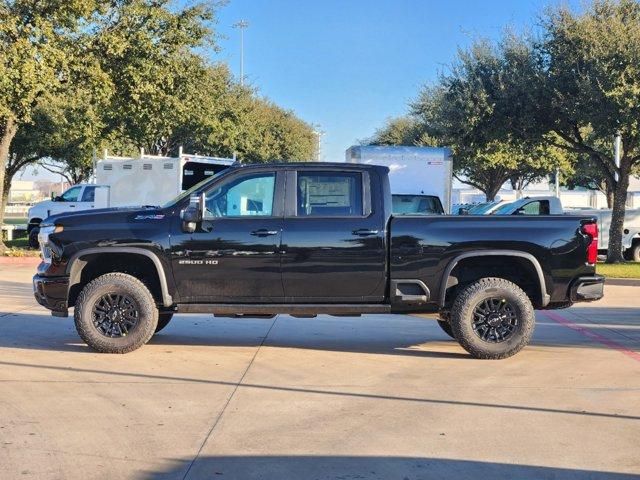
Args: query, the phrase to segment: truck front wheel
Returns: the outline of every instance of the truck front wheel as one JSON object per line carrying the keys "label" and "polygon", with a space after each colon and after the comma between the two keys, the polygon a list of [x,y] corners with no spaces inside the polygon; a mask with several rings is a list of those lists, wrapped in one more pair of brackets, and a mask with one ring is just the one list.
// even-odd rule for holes
{"label": "truck front wheel", "polygon": [[443,310],[438,313],[439,319],[437,322],[443,331],[451,338],[455,339],[455,337],[451,326],[450,319],[450,311]]}
{"label": "truck front wheel", "polygon": [[108,273],[97,278],[87,284],[77,298],[74,314],[75,326],[81,338],[94,350],[104,353],[128,353],[146,344],[155,332],[158,324],[158,313],[153,296],[145,285],[135,277],[121,273]]}
{"label": "truck front wheel", "polygon": [[529,343],[535,326],[535,313],[530,300],[524,291],[515,284],[502,278],[483,278],[469,285],[460,292],[452,305],[450,324],[454,335],[462,347],[474,357],[482,359],[502,359],[512,356]]}

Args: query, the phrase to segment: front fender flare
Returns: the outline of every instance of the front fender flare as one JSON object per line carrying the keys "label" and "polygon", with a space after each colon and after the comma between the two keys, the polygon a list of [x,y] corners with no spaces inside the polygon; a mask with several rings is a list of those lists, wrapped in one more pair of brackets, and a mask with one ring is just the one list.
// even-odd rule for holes
{"label": "front fender flare", "polygon": [[70,278],[70,286],[77,281],[84,266],[82,263],[82,257],[93,254],[107,255],[113,253],[123,253],[141,255],[150,259],[153,263],[156,269],[158,275],[162,298],[162,302],[165,307],[169,307],[173,305],[173,300],[168,290],[167,280],[164,268],[156,254],[144,248],[128,247],[104,247],[100,248],[91,248],[79,251],[72,256],[66,268],[66,272]]}

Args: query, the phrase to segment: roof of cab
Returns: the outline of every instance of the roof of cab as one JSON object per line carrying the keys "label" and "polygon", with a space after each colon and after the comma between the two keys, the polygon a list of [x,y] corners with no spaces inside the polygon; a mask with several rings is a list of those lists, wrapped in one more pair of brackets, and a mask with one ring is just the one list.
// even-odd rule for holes
{"label": "roof of cab", "polygon": [[386,172],[389,170],[386,166],[366,164],[341,162],[284,162],[262,163],[244,163],[236,162],[230,167],[233,168],[265,169],[274,168],[303,169],[311,169],[316,170],[320,169],[361,170],[381,170]]}

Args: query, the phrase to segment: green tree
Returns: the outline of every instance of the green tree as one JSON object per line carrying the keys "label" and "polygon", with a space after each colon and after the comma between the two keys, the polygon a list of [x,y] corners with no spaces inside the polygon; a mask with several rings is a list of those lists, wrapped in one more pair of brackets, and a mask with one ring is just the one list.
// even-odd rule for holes
{"label": "green tree", "polygon": [[[575,13],[564,7],[548,10],[542,17],[540,38],[534,41],[526,38],[505,37],[501,44],[509,46],[504,55],[511,67],[504,72],[501,88],[488,91],[487,104],[491,105],[495,114],[492,122],[481,122],[476,128],[482,131],[505,132],[523,142],[545,142],[578,157],[580,162],[589,161],[602,176],[597,183],[607,185],[613,200],[607,262],[622,261],[622,233],[630,174],[640,165],[640,129],[638,120],[640,112],[640,4],[631,0],[595,0],[581,13]],[[616,132],[622,135],[622,151],[620,167],[616,166],[611,146]]]}
{"label": "green tree", "polygon": [[437,140],[429,136],[426,130],[426,126],[414,115],[406,115],[400,117],[388,119],[385,125],[374,133],[373,137],[363,142],[370,145],[402,145],[425,146],[437,146]]}
{"label": "green tree", "polygon": [[[55,92],[63,84],[69,81],[69,66],[75,58],[75,43],[83,33],[82,29],[86,21],[92,18],[99,8],[99,3],[91,0],[52,0],[45,2],[34,0],[2,0],[0,4],[0,198],[7,198],[3,192],[5,185],[4,176],[13,139],[21,128],[32,120],[34,110],[43,96]],[[0,225],[3,219],[4,209],[0,213]],[[6,248],[0,239],[0,251]]]}
{"label": "green tree", "polygon": [[[540,72],[536,100],[532,105],[533,135],[553,132],[562,140],[556,143],[561,148],[589,157],[600,169],[613,191],[613,204],[607,262],[623,262],[622,241],[626,199],[631,172],[640,164],[640,22],[640,4],[631,0],[599,0],[593,2],[583,14],[576,14],[563,7],[549,12],[543,20],[544,34],[536,48]],[[611,149],[602,147],[611,145],[615,132],[621,133],[622,143],[620,166],[616,166]],[[520,125],[526,125],[523,118]]]}

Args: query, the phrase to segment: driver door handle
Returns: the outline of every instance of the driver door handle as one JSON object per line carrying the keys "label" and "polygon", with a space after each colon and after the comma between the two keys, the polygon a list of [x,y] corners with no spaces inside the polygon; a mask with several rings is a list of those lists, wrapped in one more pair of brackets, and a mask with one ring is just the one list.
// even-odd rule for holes
{"label": "driver door handle", "polygon": [[352,231],[352,234],[358,236],[369,236],[376,235],[380,232],[377,230],[366,229],[362,228],[364,229],[360,229]]}
{"label": "driver door handle", "polygon": [[255,230],[250,233],[253,236],[264,237],[269,236],[276,235],[280,232],[278,230],[258,229],[259,230]]}

